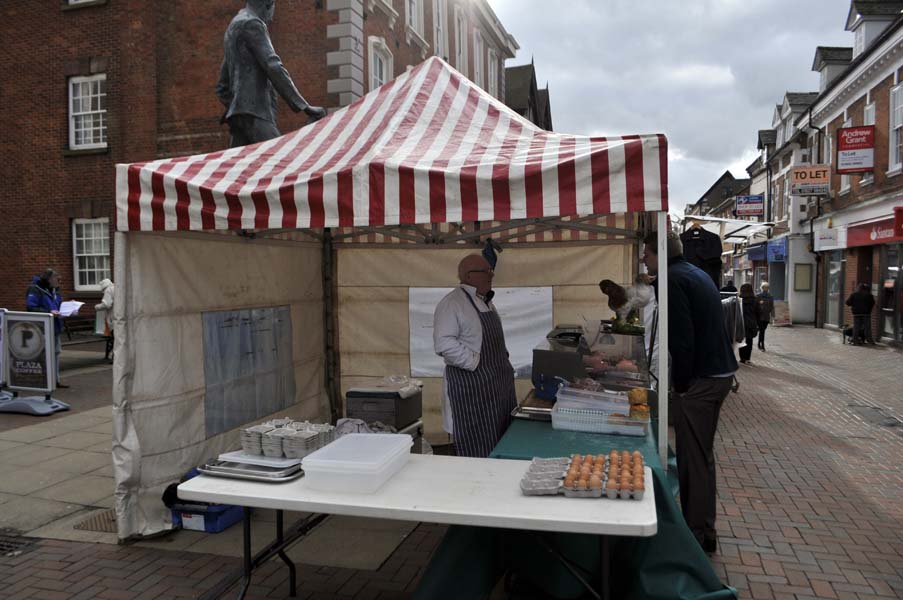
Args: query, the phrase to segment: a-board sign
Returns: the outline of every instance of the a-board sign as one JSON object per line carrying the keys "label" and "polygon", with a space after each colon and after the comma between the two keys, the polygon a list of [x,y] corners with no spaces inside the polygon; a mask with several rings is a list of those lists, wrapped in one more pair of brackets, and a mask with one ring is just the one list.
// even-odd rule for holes
{"label": "a-board sign", "polygon": [[791,195],[808,196],[825,196],[829,194],[830,172],[830,165],[814,165],[803,167],[793,167],[791,177]]}
{"label": "a-board sign", "polygon": [[3,358],[4,378],[8,390],[36,392],[48,394],[53,393],[55,373],[55,343],[54,316],[48,313],[10,312],[4,314],[2,322],[5,354]]}

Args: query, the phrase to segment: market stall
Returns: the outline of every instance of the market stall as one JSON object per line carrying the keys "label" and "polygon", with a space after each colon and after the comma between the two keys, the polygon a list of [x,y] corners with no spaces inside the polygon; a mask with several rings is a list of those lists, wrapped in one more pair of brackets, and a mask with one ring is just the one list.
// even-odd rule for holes
{"label": "market stall", "polygon": [[[541,131],[479,88],[440,59],[434,57],[353,104],[308,127],[261,144],[206,154],[117,167],[116,302],[116,363],[114,367],[114,461],[117,519],[121,539],[169,529],[169,514],[159,501],[163,489],[195,465],[237,445],[239,427],[276,415],[329,421],[342,414],[341,393],[359,379],[405,371],[411,357],[394,329],[411,288],[455,284],[453,266],[463,254],[478,251],[487,237],[502,239],[507,248],[496,286],[542,285],[552,288],[555,320],[580,313],[580,306],[602,302],[595,285],[601,278],[630,282],[637,269],[639,215],[645,215],[641,228],[666,230],[667,152],[664,135],[586,138]],[[666,457],[667,392],[660,390],[657,454]],[[667,285],[660,285],[661,323],[667,323]],[[666,282],[665,236],[659,236],[660,269]],[[667,327],[658,327],[658,347],[667,347]],[[667,361],[659,361],[658,380],[668,381]],[[381,357],[366,364],[345,358],[371,355]]]}

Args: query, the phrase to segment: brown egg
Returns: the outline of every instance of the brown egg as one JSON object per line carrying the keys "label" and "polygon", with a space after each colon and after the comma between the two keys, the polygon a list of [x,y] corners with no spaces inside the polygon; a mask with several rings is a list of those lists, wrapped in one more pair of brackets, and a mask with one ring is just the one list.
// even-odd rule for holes
{"label": "brown egg", "polygon": [[598,454],[597,456],[596,454],[595,462],[604,464],[606,458],[604,454]]}
{"label": "brown egg", "polygon": [[642,453],[639,451],[637,450],[632,453],[632,458],[635,460],[639,459],[642,460]]}
{"label": "brown egg", "polygon": [[602,477],[604,473],[604,469],[600,467],[598,468],[594,468],[593,472],[592,470],[592,475],[600,477]]}
{"label": "brown egg", "polygon": [[606,485],[606,489],[613,490],[617,490],[618,488],[618,484],[617,480],[611,478],[607,481]]}
{"label": "brown egg", "polygon": [[589,487],[592,489],[600,489],[602,486],[602,481],[600,477],[596,476],[592,476],[589,481]]}
{"label": "brown egg", "polygon": [[630,459],[630,453],[625,450],[621,452],[621,458],[622,462],[628,462]]}
{"label": "brown egg", "polygon": [[639,491],[644,490],[644,481],[640,480],[635,482],[634,483],[633,490],[635,491]]}
{"label": "brown egg", "polygon": [[619,479],[620,477],[620,470],[618,467],[614,467],[610,469],[609,474],[609,479]]}
{"label": "brown egg", "polygon": [[575,478],[568,475],[564,480],[564,487],[567,488],[572,488],[575,482]]}
{"label": "brown egg", "polygon": [[582,462],[583,458],[583,456],[579,454],[573,454],[571,457],[573,461],[578,463]]}
{"label": "brown egg", "polygon": [[577,490],[586,490],[588,486],[588,482],[582,479],[578,481],[577,486]]}

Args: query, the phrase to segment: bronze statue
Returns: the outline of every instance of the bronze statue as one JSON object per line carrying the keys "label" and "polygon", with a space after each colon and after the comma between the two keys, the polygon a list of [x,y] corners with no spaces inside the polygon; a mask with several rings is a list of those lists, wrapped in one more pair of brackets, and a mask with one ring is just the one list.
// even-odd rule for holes
{"label": "bronze statue", "polygon": [[224,56],[219,80],[216,87],[216,94],[226,109],[221,121],[229,124],[231,136],[230,148],[269,140],[280,135],[276,125],[276,94],[280,95],[295,112],[305,112],[313,122],[326,115],[326,109],[309,105],[299,92],[272,45],[267,25],[272,22],[275,8],[275,0],[248,0],[246,6],[233,18],[224,36]]}

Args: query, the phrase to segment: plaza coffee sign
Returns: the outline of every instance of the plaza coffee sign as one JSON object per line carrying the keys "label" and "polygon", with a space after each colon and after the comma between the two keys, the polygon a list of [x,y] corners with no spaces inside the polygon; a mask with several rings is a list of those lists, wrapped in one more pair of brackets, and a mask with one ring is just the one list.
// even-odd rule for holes
{"label": "plaza coffee sign", "polygon": [[885,243],[903,241],[903,236],[897,236],[894,227],[894,219],[890,218],[866,224],[853,226],[848,227],[847,242],[847,247],[876,245]]}
{"label": "plaza coffee sign", "polygon": [[12,390],[51,393],[53,389],[54,362],[55,358],[53,322],[53,316],[49,314],[35,313],[6,312],[3,321],[3,333],[5,354],[3,362],[5,370],[5,378],[8,388]]}
{"label": "plaza coffee sign", "polygon": [[842,128],[837,130],[836,172],[843,174],[873,172],[874,166],[875,129],[873,125]]}

